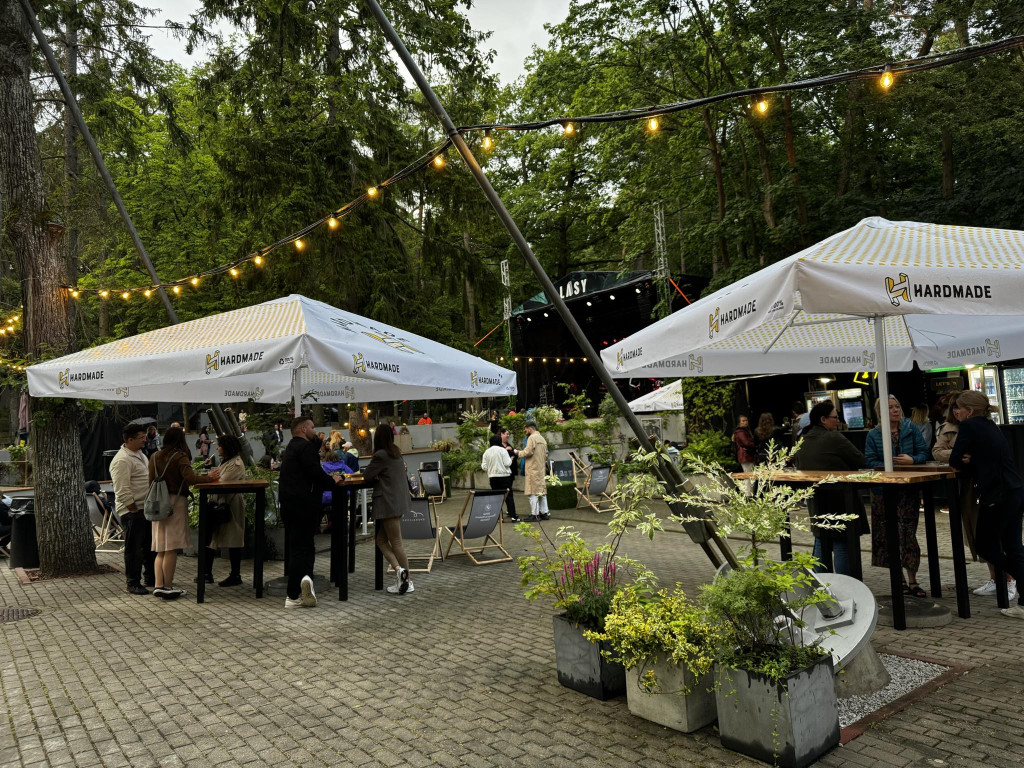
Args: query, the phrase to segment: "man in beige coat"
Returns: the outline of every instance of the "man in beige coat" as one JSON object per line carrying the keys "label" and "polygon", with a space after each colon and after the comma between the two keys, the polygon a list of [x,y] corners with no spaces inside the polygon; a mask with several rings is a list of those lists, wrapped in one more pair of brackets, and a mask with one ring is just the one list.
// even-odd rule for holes
{"label": "man in beige coat", "polygon": [[531,512],[530,521],[535,522],[550,519],[546,494],[546,479],[548,467],[548,450],[546,441],[539,432],[535,422],[527,421],[525,425],[525,432],[527,436],[527,443],[524,450],[516,452],[518,456],[525,459],[525,492],[529,500]]}

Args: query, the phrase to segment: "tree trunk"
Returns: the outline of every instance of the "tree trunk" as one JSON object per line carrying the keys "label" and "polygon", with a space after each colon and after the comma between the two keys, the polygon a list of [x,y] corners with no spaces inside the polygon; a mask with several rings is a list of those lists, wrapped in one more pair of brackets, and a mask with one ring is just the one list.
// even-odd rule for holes
{"label": "tree trunk", "polygon": [[[17,0],[0,0],[0,196],[5,200],[6,214],[3,227],[19,262],[23,284],[25,343],[28,354],[38,358],[44,345],[47,351],[60,355],[72,351],[73,337],[68,308],[66,262],[61,251],[61,232],[47,225],[53,216],[47,205],[41,160],[36,140],[30,81],[32,32]],[[35,403],[31,439],[35,469],[37,534],[42,572],[48,576],[64,575],[95,568],[96,560],[83,489],[82,459],[78,433],[79,407],[74,401],[51,400]]]}
{"label": "tree trunk", "polygon": [[941,132],[942,154],[942,197],[947,200],[953,196],[954,179],[952,141],[952,135],[949,127],[943,127]]}
{"label": "tree trunk", "polygon": [[[724,221],[726,206],[726,201],[720,149],[715,130],[712,125],[709,110],[705,108],[702,112],[703,121],[709,146],[716,185],[718,208],[716,220],[720,226]],[[719,234],[719,250],[717,256],[713,259],[712,270],[713,274],[717,273],[720,264],[728,268],[729,258],[725,237]]]}
{"label": "tree trunk", "polygon": [[363,404],[362,409],[349,411],[349,426],[350,440],[361,456],[372,454],[372,435],[369,428],[368,411],[367,405]]}
{"label": "tree trunk", "polygon": [[[64,216],[66,228],[66,256],[71,284],[76,284],[79,271],[78,231],[76,209],[79,194],[80,176],[80,167],[77,142],[78,131],[69,104],[64,109],[64,140],[65,144],[64,175],[65,179],[64,200]],[[68,79],[73,84],[78,72],[78,33],[77,24],[78,2],[69,2],[65,23],[66,61],[65,66]],[[77,305],[72,301],[69,308],[71,326],[74,327]]]}

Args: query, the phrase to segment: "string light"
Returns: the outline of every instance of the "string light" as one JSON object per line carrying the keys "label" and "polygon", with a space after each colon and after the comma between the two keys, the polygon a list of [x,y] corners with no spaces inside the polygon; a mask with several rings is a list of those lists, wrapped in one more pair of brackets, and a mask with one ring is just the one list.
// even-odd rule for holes
{"label": "string light", "polygon": [[575,124],[571,121],[566,121],[562,123],[562,128],[564,136],[569,137],[573,137],[576,133],[576,129]]}
{"label": "string light", "polygon": [[661,126],[659,118],[657,116],[653,116],[648,119],[646,124],[648,132],[654,133],[658,131]]}
{"label": "string light", "polygon": [[102,299],[107,299],[109,296],[109,291],[107,290],[101,290],[99,294]]}
{"label": "string light", "polygon": [[191,278],[190,282],[192,286],[198,288],[200,284],[200,281],[198,277],[195,277]]}
{"label": "string light", "polygon": [[257,255],[253,260],[253,263],[258,267],[262,267],[264,263],[264,260],[262,256]]}
{"label": "string light", "polygon": [[174,294],[179,295],[181,291],[181,286],[179,285],[175,285],[174,284],[173,289]]}
{"label": "string light", "polygon": [[487,130],[484,137],[482,141],[482,148],[486,151],[491,151],[494,147],[494,141],[491,134],[491,130]]}
{"label": "string light", "polygon": [[294,241],[295,248],[298,252],[302,252],[305,248],[305,242],[300,238]]}
{"label": "string light", "polygon": [[80,293],[77,289],[71,291],[71,296],[76,299],[79,297]]}
{"label": "string light", "polygon": [[143,291],[143,294],[146,299],[150,298],[152,294],[152,290],[151,289],[147,289]]}
{"label": "string light", "polygon": [[332,216],[328,220],[328,226],[330,230],[336,230],[339,226],[339,221],[336,217]]}
{"label": "string light", "polygon": [[229,271],[231,276],[236,279],[240,274],[238,269],[236,267],[232,267]]}
{"label": "string light", "polygon": [[368,188],[366,193],[368,197],[372,199],[376,198],[379,192],[378,188],[376,186],[372,186]]}
{"label": "string light", "polygon": [[440,170],[444,168],[446,164],[446,158],[441,154],[437,154],[433,159],[432,163],[436,169]]}
{"label": "string light", "polygon": [[766,114],[769,108],[769,104],[766,98],[762,95],[758,95],[755,99],[754,107],[757,112],[762,115]]}
{"label": "string light", "polygon": [[130,298],[130,292],[126,291],[121,294],[121,298],[127,302]]}
{"label": "string light", "polygon": [[889,65],[886,65],[879,79],[879,83],[882,89],[887,90],[894,84],[894,78]]}

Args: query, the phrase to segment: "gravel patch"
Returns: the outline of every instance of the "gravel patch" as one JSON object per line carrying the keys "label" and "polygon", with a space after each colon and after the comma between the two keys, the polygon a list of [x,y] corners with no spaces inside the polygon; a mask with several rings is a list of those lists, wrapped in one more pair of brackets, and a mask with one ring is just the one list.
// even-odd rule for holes
{"label": "gravel patch", "polygon": [[839,699],[838,703],[840,727],[845,727],[912,691],[946,671],[948,667],[908,658],[885,654],[878,655],[891,677],[890,683],[882,689],[872,694]]}

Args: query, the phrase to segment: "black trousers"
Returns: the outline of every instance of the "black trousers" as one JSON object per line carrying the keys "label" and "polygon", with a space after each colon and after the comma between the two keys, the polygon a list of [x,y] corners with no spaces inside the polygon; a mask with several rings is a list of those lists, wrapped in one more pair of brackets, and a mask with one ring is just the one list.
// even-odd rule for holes
{"label": "black trousers", "polygon": [[121,515],[121,522],[124,533],[124,560],[127,586],[135,586],[140,584],[144,572],[146,582],[150,584],[155,583],[154,564],[156,553],[152,551],[152,523],[146,519],[141,511],[133,513],[126,513]]}
{"label": "black trousers", "polygon": [[1021,592],[1021,584],[1024,584],[1024,546],[1021,542],[1024,513],[1024,497],[1019,489],[1008,492],[1004,503],[997,506],[980,508],[975,533],[975,545],[978,555],[1018,581],[1018,603],[1024,606],[1024,596]]}
{"label": "black trousers", "polygon": [[284,525],[287,544],[287,596],[292,599],[298,599],[301,592],[301,580],[305,576],[313,577],[315,561],[315,549],[314,534],[320,520],[314,519],[309,515],[300,513],[287,516]]}
{"label": "black trousers", "polygon": [[506,499],[506,506],[509,517],[516,517],[516,512],[512,489],[514,478],[511,475],[503,477],[489,477],[490,486],[492,490],[507,490]]}

